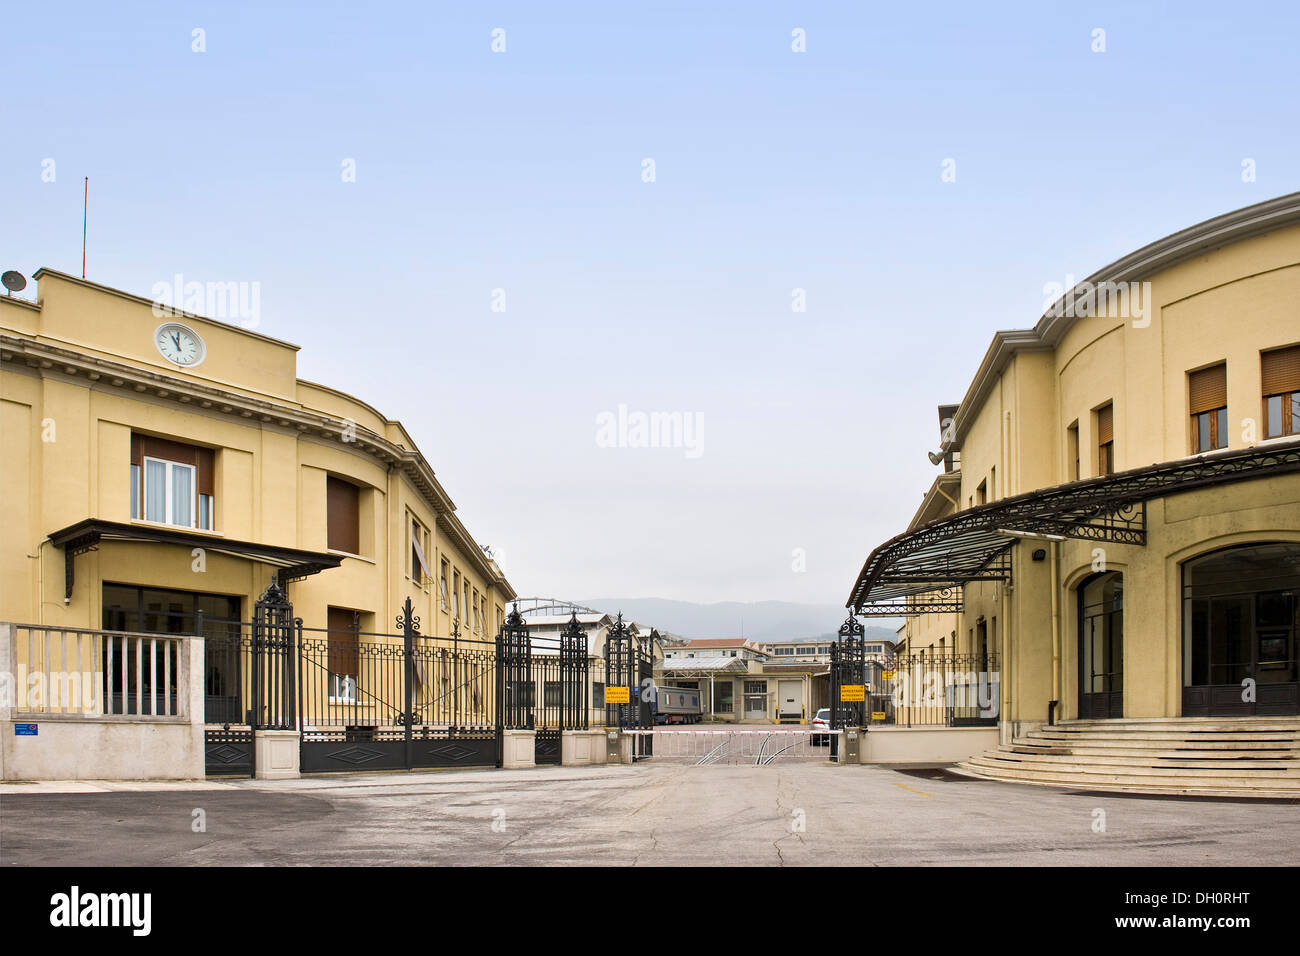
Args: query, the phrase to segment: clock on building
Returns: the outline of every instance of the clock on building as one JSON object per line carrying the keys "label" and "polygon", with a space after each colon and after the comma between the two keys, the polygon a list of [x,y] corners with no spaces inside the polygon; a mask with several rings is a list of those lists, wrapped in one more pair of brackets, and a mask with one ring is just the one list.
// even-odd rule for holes
{"label": "clock on building", "polygon": [[177,366],[192,367],[199,365],[205,358],[206,348],[202,339],[196,332],[184,325],[170,321],[158,327],[154,337],[155,345],[162,356]]}

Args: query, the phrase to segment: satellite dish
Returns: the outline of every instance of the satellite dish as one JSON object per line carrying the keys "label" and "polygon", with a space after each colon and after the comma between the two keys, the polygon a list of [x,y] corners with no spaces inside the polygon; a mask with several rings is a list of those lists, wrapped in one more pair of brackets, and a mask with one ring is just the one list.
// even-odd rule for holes
{"label": "satellite dish", "polygon": [[0,282],[11,294],[23,290],[26,286],[27,282],[24,276],[16,271],[10,270],[4,272],[0,278]]}

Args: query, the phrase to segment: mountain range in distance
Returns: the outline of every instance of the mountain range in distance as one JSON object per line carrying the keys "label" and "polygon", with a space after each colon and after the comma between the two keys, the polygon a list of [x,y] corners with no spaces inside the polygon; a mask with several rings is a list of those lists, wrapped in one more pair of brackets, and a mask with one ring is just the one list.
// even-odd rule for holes
{"label": "mountain range in distance", "polygon": [[[658,598],[601,598],[580,600],[575,602],[614,615],[621,611],[625,618],[686,638],[721,638],[742,636],[757,643],[781,641],[832,640],[848,614],[844,606],[805,604],[779,601],[698,603]],[[865,637],[870,640],[896,640],[899,620],[881,619],[865,627]]]}

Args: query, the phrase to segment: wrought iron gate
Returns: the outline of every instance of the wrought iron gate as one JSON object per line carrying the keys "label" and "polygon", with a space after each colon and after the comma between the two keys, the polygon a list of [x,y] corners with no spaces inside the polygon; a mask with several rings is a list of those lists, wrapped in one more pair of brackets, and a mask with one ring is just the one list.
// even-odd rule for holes
{"label": "wrought iron gate", "polygon": [[[628,730],[651,730],[654,726],[654,705],[656,690],[653,679],[653,654],[651,649],[640,644],[626,627],[620,612],[614,626],[607,634],[604,652],[606,671],[606,726]],[[641,760],[653,756],[654,734],[634,734],[633,760]],[[627,689],[626,703],[622,699],[622,687]]]}
{"label": "wrought iron gate", "polygon": [[[839,628],[837,641],[831,645],[830,688],[831,730],[838,731],[847,728],[860,728],[866,725],[868,690],[864,634],[865,626],[851,614]],[[831,736],[831,759],[837,759],[840,735],[834,732]]]}
{"label": "wrought iron gate", "polygon": [[419,633],[420,622],[408,597],[395,622],[401,633],[364,633],[356,614],[351,628],[305,628],[299,620],[298,725],[301,731],[301,768],[303,772],[423,769],[500,765],[500,737],[496,692],[497,656],[491,643],[461,639],[458,630],[449,638],[428,638]]}
{"label": "wrought iron gate", "polygon": [[[593,697],[586,635],[575,615],[557,641],[535,640],[515,606],[494,642],[461,638],[458,625],[448,638],[425,637],[409,597],[396,620],[396,633],[363,632],[359,612],[321,628],[305,628],[281,587],[274,582],[256,603],[253,622],[199,620],[195,628],[206,640],[207,773],[253,775],[257,730],[299,730],[301,770],[306,773],[501,765],[503,729],[534,730],[536,763],[560,764],[564,730],[587,730]],[[650,726],[649,705],[644,704],[631,726]],[[647,657],[642,674],[650,685]]]}
{"label": "wrought iron gate", "polygon": [[257,730],[283,730],[295,728],[293,690],[295,683],[294,663],[295,625],[290,604],[282,588],[274,581],[255,604],[252,622],[226,621],[205,622],[201,611],[195,615],[195,632],[205,640],[205,772],[210,775],[255,775],[255,735]]}
{"label": "wrought iron gate", "polygon": [[589,660],[586,635],[574,614],[557,642],[534,638],[516,606],[508,616],[498,638],[497,653],[499,664],[499,699],[503,702],[500,723],[503,729],[526,729],[534,731],[534,760],[537,765],[559,765],[562,761],[563,730],[587,730],[589,701],[591,696]]}

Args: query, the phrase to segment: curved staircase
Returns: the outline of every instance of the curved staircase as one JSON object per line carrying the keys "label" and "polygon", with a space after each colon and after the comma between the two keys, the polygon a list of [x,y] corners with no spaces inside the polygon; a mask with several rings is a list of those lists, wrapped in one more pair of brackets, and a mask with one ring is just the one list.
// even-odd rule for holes
{"label": "curved staircase", "polygon": [[1186,795],[1300,798],[1300,717],[1250,718],[1146,718],[1068,721],[1034,730],[996,749],[961,762],[951,769],[962,775],[984,779],[1091,790]]}

